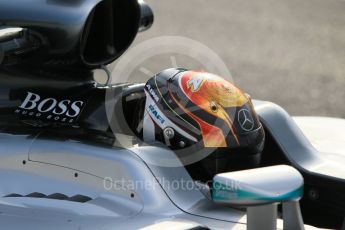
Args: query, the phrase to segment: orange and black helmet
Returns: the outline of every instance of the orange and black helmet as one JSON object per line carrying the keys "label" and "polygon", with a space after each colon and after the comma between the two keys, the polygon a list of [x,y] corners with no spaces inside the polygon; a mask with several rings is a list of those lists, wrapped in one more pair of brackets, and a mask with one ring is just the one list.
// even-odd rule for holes
{"label": "orange and black helmet", "polygon": [[183,69],[168,69],[154,76],[146,83],[145,88],[146,100],[143,127],[143,138],[145,142],[152,141],[161,141],[173,149],[179,149],[194,145],[202,147],[240,149],[244,152],[257,154],[262,151],[264,139],[264,132],[262,127],[254,110],[250,97],[230,82],[218,76],[206,72],[190,71]]}

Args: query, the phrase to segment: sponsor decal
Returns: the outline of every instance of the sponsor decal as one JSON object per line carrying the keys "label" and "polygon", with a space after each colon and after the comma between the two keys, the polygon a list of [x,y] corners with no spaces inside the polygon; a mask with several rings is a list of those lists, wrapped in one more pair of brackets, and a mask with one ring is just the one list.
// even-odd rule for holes
{"label": "sponsor decal", "polygon": [[73,123],[77,119],[80,114],[82,109],[85,104],[84,101],[78,100],[74,100],[76,101],[65,99],[67,100],[58,100],[52,97],[45,98],[38,94],[31,92],[27,92],[27,95],[19,107],[15,110],[15,114],[33,118],[42,119],[59,122]]}
{"label": "sponsor decal", "polygon": [[200,76],[196,75],[197,76],[193,76],[190,80],[187,81],[187,89],[189,89],[193,92],[198,92],[206,80],[204,76]]}
{"label": "sponsor decal", "polygon": [[159,98],[152,88],[151,85],[146,85],[146,87],[148,91],[155,101],[158,102],[159,100]]}
{"label": "sponsor decal", "polygon": [[160,114],[151,103],[148,108],[150,112],[156,120],[162,124],[166,123],[165,122],[164,118],[160,115]]}
{"label": "sponsor decal", "polygon": [[243,130],[249,132],[247,131],[252,131],[254,127],[254,121],[252,116],[248,109],[241,109],[238,113],[238,121],[240,125]]}

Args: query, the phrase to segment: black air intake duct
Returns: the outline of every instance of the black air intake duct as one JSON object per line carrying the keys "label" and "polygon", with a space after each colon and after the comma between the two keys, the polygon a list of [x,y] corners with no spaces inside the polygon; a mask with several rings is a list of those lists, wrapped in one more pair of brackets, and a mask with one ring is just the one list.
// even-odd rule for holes
{"label": "black air intake duct", "polygon": [[[127,49],[134,39],[139,29],[150,27],[153,21],[153,15],[147,15],[150,11],[145,3],[140,3],[136,0],[2,0],[0,3],[0,58],[0,66],[26,65],[32,68],[38,67],[43,68],[66,68],[92,69],[112,62],[122,54]],[[9,34],[1,31],[15,28],[14,32]],[[19,38],[25,46],[15,45]],[[145,20],[140,19],[142,12],[145,12]],[[26,47],[31,44],[35,47]],[[8,38],[13,38],[12,43]],[[143,6],[147,10],[141,10]],[[145,23],[145,25],[140,25],[140,23]]]}

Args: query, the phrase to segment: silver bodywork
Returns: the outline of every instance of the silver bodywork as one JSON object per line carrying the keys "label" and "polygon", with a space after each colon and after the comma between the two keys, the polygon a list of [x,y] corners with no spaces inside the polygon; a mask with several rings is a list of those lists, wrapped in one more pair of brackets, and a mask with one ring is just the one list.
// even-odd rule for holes
{"label": "silver bodywork", "polygon": [[[153,163],[152,152],[158,152],[178,161],[173,152],[162,147],[156,146],[134,146],[130,148],[111,147],[81,142],[69,139],[55,139],[47,138],[43,132],[36,135],[20,134],[12,134],[5,130],[0,133],[0,224],[7,229],[131,229],[191,229],[199,225],[207,226],[211,229],[246,229],[246,214],[245,210],[215,204],[210,198],[207,190],[194,185],[192,189],[176,189],[170,183],[174,181],[193,181],[183,166],[171,168],[158,166]],[[309,170],[314,172],[335,175],[344,179],[344,169],[336,168],[332,172],[328,172],[323,166],[325,162],[298,127],[291,117],[282,109],[272,103],[256,101],[255,106],[262,121],[271,131],[279,144],[289,153],[292,160],[297,162],[303,170]],[[73,199],[77,194],[90,199],[86,202]],[[278,229],[283,229],[283,224],[281,219],[278,223]],[[47,195],[43,197],[33,197],[38,193]],[[302,128],[305,121],[298,120]],[[308,225],[305,229],[314,229]],[[59,195],[64,198],[56,199]]]}
{"label": "silver bodywork", "polygon": [[[279,146],[292,163],[302,171],[307,171],[313,174],[320,174],[342,180],[345,180],[345,169],[341,163],[345,161],[345,149],[341,147],[343,146],[344,135],[341,130],[342,125],[344,127],[344,119],[320,118],[311,117],[307,118],[291,118],[287,112],[277,105],[269,102],[258,102],[256,104],[256,109],[260,117],[261,121],[270,132],[275,139]],[[322,138],[322,147],[317,145]]]}

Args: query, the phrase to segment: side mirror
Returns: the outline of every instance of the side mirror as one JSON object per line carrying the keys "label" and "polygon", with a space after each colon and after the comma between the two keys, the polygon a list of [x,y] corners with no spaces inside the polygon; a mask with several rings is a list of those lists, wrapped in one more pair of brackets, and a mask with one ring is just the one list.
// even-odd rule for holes
{"label": "side mirror", "polygon": [[277,204],[283,203],[283,213],[284,229],[304,229],[304,226],[299,205],[299,200],[303,194],[303,178],[297,170],[289,166],[281,165],[277,166],[225,173],[216,175],[213,180],[212,198],[214,202],[224,204],[243,207],[247,207],[247,229],[276,229],[277,215]]}

